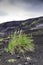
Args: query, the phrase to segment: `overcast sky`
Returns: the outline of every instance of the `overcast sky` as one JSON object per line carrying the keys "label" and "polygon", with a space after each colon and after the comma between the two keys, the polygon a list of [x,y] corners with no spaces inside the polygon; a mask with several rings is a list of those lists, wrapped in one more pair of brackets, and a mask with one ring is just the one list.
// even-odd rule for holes
{"label": "overcast sky", "polygon": [[43,16],[43,0],[0,0],[0,23],[9,21],[14,20],[24,20],[35,17]]}

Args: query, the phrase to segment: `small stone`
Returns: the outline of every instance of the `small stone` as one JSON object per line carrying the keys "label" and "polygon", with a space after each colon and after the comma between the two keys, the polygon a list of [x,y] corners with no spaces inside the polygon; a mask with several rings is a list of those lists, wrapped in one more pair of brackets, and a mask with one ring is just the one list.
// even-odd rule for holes
{"label": "small stone", "polygon": [[24,65],[27,65],[28,63],[29,62],[25,62]]}
{"label": "small stone", "polygon": [[17,59],[20,59],[20,57],[21,56],[17,55]]}
{"label": "small stone", "polygon": [[23,64],[19,64],[17,65],[21,65]]}
{"label": "small stone", "polygon": [[30,61],[32,59],[30,57],[26,57],[27,61]]}

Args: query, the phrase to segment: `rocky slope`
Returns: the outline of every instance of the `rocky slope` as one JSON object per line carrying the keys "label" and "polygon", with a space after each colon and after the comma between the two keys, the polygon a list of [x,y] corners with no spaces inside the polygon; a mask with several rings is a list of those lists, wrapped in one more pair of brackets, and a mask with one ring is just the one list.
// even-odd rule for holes
{"label": "rocky slope", "polygon": [[[6,53],[3,53],[3,48],[6,47],[9,39],[10,38],[6,39],[7,36],[10,36],[8,35],[14,33],[14,31],[16,31],[17,29],[17,31],[21,29],[22,29],[22,31],[28,34],[30,34],[30,32],[33,36],[35,47],[35,52],[29,52],[26,56],[31,58],[31,60],[29,61],[25,60],[27,59],[21,58],[23,59],[18,59],[17,62],[11,64],[14,65],[43,65],[43,17],[37,17],[39,18],[34,18],[22,21],[11,21],[4,23],[0,24],[0,64],[3,65],[12,65],[6,62],[6,60],[10,58],[15,58],[15,54],[14,56],[12,56]],[[3,37],[4,37],[4,38],[3,39]]]}
{"label": "rocky slope", "polygon": [[7,35],[7,34],[11,34],[12,33],[16,30],[18,30],[22,29],[23,31],[23,32],[27,33],[31,33],[31,32],[35,35],[42,35],[43,33],[43,17],[37,17],[39,18],[34,18],[26,20],[20,21],[11,21],[4,23],[0,24],[0,36],[3,37]]}

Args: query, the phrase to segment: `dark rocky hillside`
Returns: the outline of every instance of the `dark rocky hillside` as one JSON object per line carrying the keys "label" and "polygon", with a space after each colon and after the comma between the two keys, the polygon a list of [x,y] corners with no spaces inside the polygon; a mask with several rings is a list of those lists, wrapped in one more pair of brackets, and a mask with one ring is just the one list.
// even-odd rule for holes
{"label": "dark rocky hillside", "polygon": [[[9,35],[14,33],[14,31],[17,31],[22,29],[23,32],[27,34],[32,34],[34,40],[35,48],[35,52],[30,52],[26,55],[29,57],[29,56],[33,59],[27,62],[28,61],[24,61],[26,60],[24,58],[20,59],[18,59],[18,60],[15,64],[13,63],[12,65],[38,65],[43,65],[43,17],[37,17],[39,18],[34,18],[22,21],[11,21],[4,23],[0,24],[0,64],[3,65],[10,65],[12,64],[10,64],[5,61],[9,58],[10,58],[14,57],[13,58],[15,57],[8,54],[4,53],[3,52],[3,48],[6,47],[8,42],[10,38],[8,37]],[[26,62],[28,63],[27,64],[23,64]],[[21,64],[19,64],[19,63],[20,63]]]}
{"label": "dark rocky hillside", "polygon": [[4,23],[0,24],[0,36],[4,37],[5,36],[8,34],[12,33],[16,30],[18,30],[22,29],[24,31],[22,32],[29,33],[33,33],[35,35],[43,35],[43,17],[37,17],[39,18],[34,18],[26,20],[20,21],[11,21]]}

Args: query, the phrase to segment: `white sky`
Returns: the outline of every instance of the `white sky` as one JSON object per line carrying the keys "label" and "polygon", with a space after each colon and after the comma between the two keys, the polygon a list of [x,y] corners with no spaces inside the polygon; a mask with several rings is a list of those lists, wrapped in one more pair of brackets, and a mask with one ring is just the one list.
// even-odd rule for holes
{"label": "white sky", "polygon": [[[25,3],[21,2],[15,2],[13,6],[12,4],[7,1],[9,0],[2,0],[4,1],[0,2],[0,23],[1,23],[14,20],[14,21],[17,20],[17,21],[20,20],[24,20],[30,18],[41,16],[43,16],[42,12],[40,11],[36,11],[32,9],[30,9],[32,7],[29,3],[28,7],[29,5],[29,9],[26,9],[25,8]],[[16,0],[16,1],[17,1],[18,0]],[[27,7],[27,6],[26,5],[26,7]]]}

